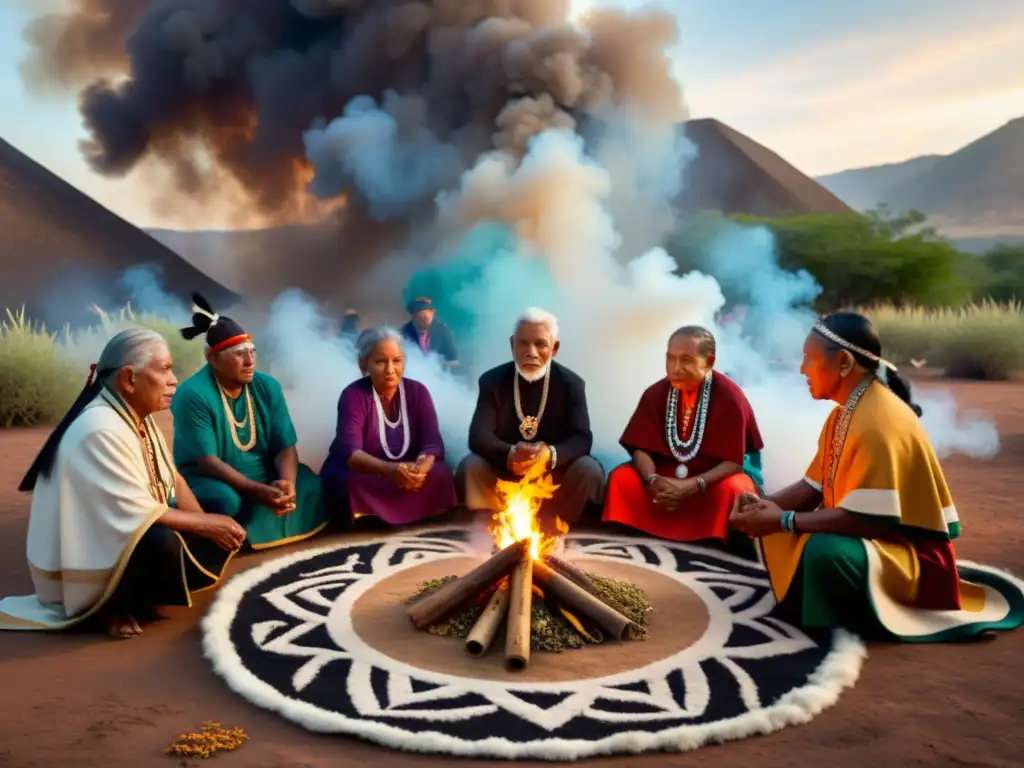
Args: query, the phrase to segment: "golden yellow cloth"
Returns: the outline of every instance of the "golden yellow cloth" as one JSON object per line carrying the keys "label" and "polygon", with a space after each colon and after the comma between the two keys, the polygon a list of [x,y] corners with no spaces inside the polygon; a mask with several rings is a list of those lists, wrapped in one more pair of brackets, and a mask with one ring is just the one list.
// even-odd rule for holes
{"label": "golden yellow cloth", "polygon": [[[875,380],[867,388],[848,423],[844,437],[842,423],[843,406],[834,409],[821,431],[817,453],[807,470],[804,481],[823,494],[822,509],[841,508],[856,514],[888,519],[905,528],[912,528],[955,539],[960,533],[959,517],[933,447],[917,415],[884,385]],[[914,546],[907,540],[886,541],[864,540],[869,565],[868,584],[876,611],[884,625],[898,635],[947,629],[968,619],[954,619],[959,614],[974,614],[969,621],[986,620],[989,612],[1005,615],[1009,607],[998,591],[960,580],[962,611],[916,611],[909,606],[917,599],[921,566]],[[812,534],[777,533],[763,538],[759,545],[777,600],[784,600],[799,566],[805,545]],[[933,615],[922,623],[922,614],[946,615],[936,626]]]}

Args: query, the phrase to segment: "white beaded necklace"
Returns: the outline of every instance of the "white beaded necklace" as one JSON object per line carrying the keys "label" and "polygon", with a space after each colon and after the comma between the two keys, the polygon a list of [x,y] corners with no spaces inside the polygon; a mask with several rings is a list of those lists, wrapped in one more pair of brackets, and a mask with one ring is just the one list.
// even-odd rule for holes
{"label": "white beaded necklace", "polygon": [[692,460],[699,452],[704,434],[710,399],[712,380],[712,372],[708,371],[704,379],[696,408],[696,419],[689,438],[685,440],[680,439],[678,432],[678,412],[679,390],[670,386],[667,403],[665,428],[666,439],[672,455],[679,463],[675,472],[676,478],[683,479],[690,473],[686,463]]}
{"label": "white beaded necklace", "polygon": [[[398,418],[393,422],[389,421],[386,416],[381,398],[376,389],[371,384],[378,420],[379,436],[383,451],[388,458],[394,461],[398,461],[408,452],[411,441],[411,436],[408,422],[407,401],[403,381],[399,381],[398,393],[400,400],[400,408]],[[386,427],[395,428],[402,426],[403,442],[401,450],[397,455],[392,453],[388,445]]]}

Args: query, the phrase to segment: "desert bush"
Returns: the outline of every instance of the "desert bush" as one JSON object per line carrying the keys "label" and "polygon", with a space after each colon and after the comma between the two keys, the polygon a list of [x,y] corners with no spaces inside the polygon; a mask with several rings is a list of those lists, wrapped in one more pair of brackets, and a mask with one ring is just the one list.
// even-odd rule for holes
{"label": "desert bush", "polygon": [[26,426],[54,421],[60,418],[73,401],[85,379],[62,354],[56,335],[26,320],[23,310],[16,313],[7,310],[6,316],[0,324],[0,427]]}
{"label": "desert bush", "polygon": [[118,332],[129,327],[143,327],[157,332],[167,341],[172,355],[176,375],[181,380],[191,375],[205,363],[204,346],[201,340],[187,341],[180,336],[179,326],[163,318],[150,314],[136,314],[129,304],[113,315],[95,307],[99,320],[97,325],[72,332],[66,331],[63,340],[69,354],[84,368],[94,362],[109,339]]}
{"label": "desert bush", "polygon": [[1024,371],[1024,304],[985,301],[958,308],[932,309],[877,306],[865,310],[875,324],[882,339],[884,355],[895,364],[902,365],[912,360],[925,360],[929,366],[940,367],[951,377],[991,380],[1002,380]]}
{"label": "desert bush", "polygon": [[23,310],[16,312],[6,309],[6,316],[0,323],[0,428],[54,423],[62,416],[80,391],[88,375],[88,366],[96,360],[103,347],[114,334],[127,327],[144,327],[157,331],[167,340],[175,363],[175,372],[181,380],[198,370],[204,363],[202,342],[186,342],[171,323],[154,315],[134,314],[130,306],[112,315],[97,309],[98,325],[73,331],[69,328],[53,333],[27,319]]}

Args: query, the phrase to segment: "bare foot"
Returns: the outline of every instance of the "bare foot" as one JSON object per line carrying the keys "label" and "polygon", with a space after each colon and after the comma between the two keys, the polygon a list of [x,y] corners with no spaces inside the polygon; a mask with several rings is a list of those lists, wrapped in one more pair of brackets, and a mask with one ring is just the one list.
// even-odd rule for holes
{"label": "bare foot", "polygon": [[115,615],[111,619],[108,625],[108,633],[111,637],[119,639],[129,639],[142,633],[142,629],[134,618],[129,615]]}

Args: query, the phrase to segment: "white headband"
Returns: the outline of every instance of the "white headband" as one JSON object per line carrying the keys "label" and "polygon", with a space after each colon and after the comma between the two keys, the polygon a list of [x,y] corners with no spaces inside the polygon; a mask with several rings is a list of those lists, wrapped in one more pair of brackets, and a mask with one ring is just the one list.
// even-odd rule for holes
{"label": "white headband", "polygon": [[897,367],[881,357],[847,341],[823,325],[819,323],[813,327],[813,331],[821,336],[852,353],[858,354],[876,363],[876,375],[883,383],[887,383],[887,376],[888,370],[897,371]]}

